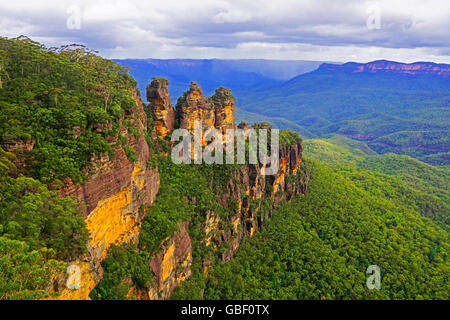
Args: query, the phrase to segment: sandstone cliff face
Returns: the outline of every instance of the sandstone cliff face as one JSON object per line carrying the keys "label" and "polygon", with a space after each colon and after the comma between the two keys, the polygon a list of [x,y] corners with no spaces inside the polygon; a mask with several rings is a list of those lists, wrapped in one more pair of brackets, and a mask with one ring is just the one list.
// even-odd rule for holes
{"label": "sandstone cliff face", "polygon": [[[125,131],[121,134],[126,135],[136,152],[137,162],[130,162],[120,146],[116,144],[114,157],[110,158],[108,156],[92,159],[90,167],[86,170],[87,180],[83,185],[73,183],[68,179],[60,195],[73,196],[86,205],[83,210],[90,233],[89,254],[71,263],[72,270],[79,270],[79,284],[75,289],[67,289],[74,278],[69,274],[61,277],[55,285],[55,290],[61,292],[60,299],[89,299],[89,293],[103,276],[100,261],[106,257],[107,250],[111,245],[138,240],[140,225],[146,210],[154,201],[159,188],[159,175],[157,169],[148,169],[146,165],[150,156],[147,144],[143,136],[136,138]],[[305,192],[309,178],[307,174],[299,172],[302,156],[303,146],[300,142],[293,145],[288,145],[280,147],[280,168],[276,176],[265,176],[261,174],[265,167],[258,164],[239,166],[221,192],[216,195],[217,202],[231,211],[232,215],[224,219],[210,209],[205,215],[202,227],[205,233],[204,243],[213,249],[214,254],[203,261],[204,274],[207,274],[217,259],[224,261],[231,259],[245,236],[252,236],[270,216],[272,209],[282,202],[290,200],[294,195]],[[191,275],[193,243],[189,235],[190,221],[180,221],[178,231],[163,241],[158,254],[154,255],[148,262],[154,274],[154,283],[145,289],[131,288],[128,297],[140,299],[168,299],[178,285]],[[204,97],[199,86],[193,82],[190,89],[177,103],[177,115],[181,128],[192,129],[195,121],[203,121],[204,130],[215,127],[220,130],[235,128],[234,119],[234,100],[229,90],[220,88],[209,100]],[[136,106],[127,116],[142,133],[146,129],[146,119],[143,104],[135,94]],[[151,104],[155,110],[170,106],[164,98],[169,93],[157,83],[150,87],[150,96],[155,99]],[[160,117],[160,136],[170,128],[164,118]],[[270,210],[262,207],[264,199],[270,201]],[[237,207],[230,207],[231,203],[237,203]],[[241,128],[248,129],[251,127],[247,124]],[[110,141],[114,146],[116,141]]]}
{"label": "sandstone cliff face", "polygon": [[148,290],[148,295],[150,299],[167,299],[171,295],[173,291],[180,283],[180,282],[185,280],[191,275],[192,253],[192,245],[188,232],[189,222],[181,222],[179,229],[173,236],[163,241],[161,252],[152,259],[150,263],[150,267],[153,271],[155,275],[156,284]]}
{"label": "sandstone cliff face", "polygon": [[121,133],[126,136],[131,146],[136,152],[136,162],[129,161],[124,150],[113,138],[110,142],[114,149],[114,156],[110,158],[107,154],[100,157],[94,157],[85,172],[87,179],[84,184],[75,184],[69,179],[65,180],[65,185],[60,191],[61,196],[70,196],[76,198],[82,206],[80,207],[85,217],[90,236],[88,246],[89,254],[70,264],[82,270],[81,285],[79,289],[72,290],[68,289],[65,282],[69,275],[65,275],[60,280],[56,290],[61,292],[60,299],[89,299],[88,294],[96,284],[102,276],[100,261],[105,258],[108,249],[111,245],[137,240],[139,233],[139,226],[145,211],[154,201],[159,188],[159,174],[157,169],[147,169],[147,163],[150,157],[149,148],[143,134],[147,129],[147,120],[143,104],[135,89],[133,95],[137,105],[124,117],[132,122],[134,127],[138,129],[141,135],[137,138],[123,129]]}
{"label": "sandstone cliff face", "polygon": [[[284,201],[290,201],[292,197],[298,194],[305,194],[310,176],[306,173],[299,173],[300,165],[302,161],[303,144],[300,142],[296,144],[285,146],[280,149],[280,165],[278,173],[273,176],[268,176],[260,175],[264,167],[257,164],[242,166],[234,178],[228,183],[227,191],[217,196],[217,201],[227,208],[230,199],[238,201],[239,206],[231,221],[232,226],[231,230],[218,232],[215,229],[215,236],[211,236],[210,243],[215,243],[219,246],[226,242],[229,248],[223,253],[221,257],[224,262],[231,259],[239,246],[242,239],[245,235],[251,236],[264,225],[265,221],[270,217],[271,211]],[[263,211],[261,207],[265,199],[270,199],[272,209]],[[212,219],[207,219],[205,226],[206,235],[212,234],[209,230],[214,229],[210,226]],[[219,225],[218,220],[214,224]]]}
{"label": "sandstone cliff face", "polygon": [[168,80],[160,78],[155,78],[151,83],[146,89],[147,93],[147,99],[150,103],[149,108],[151,112],[154,117],[156,134],[163,139],[166,135],[174,129],[175,116],[175,112],[170,101],[170,98],[168,88],[169,83]]}
{"label": "sandstone cliff face", "polygon": [[[176,107],[176,116],[179,122],[179,127],[183,129],[192,130],[194,129],[194,123],[197,121],[201,121],[202,125],[202,133],[203,135],[210,129],[214,128],[219,130],[224,134],[227,129],[234,129],[236,126],[234,122],[235,100],[230,90],[222,87],[218,88],[213,96],[212,95],[209,99],[204,96],[200,87],[197,83],[192,82],[190,86],[190,90],[186,92],[183,96],[179,98]],[[206,146],[206,141],[203,139],[202,144]]]}

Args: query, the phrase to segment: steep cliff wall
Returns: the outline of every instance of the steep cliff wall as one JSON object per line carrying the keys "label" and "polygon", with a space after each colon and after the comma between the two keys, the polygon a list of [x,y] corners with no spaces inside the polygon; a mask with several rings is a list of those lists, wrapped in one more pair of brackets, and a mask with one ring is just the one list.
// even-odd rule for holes
{"label": "steep cliff wall", "polygon": [[144,137],[147,130],[147,118],[143,104],[136,90],[133,90],[133,96],[136,103],[135,107],[131,108],[122,120],[130,121],[139,133],[137,137],[129,132],[126,127],[121,128],[121,133],[128,141],[135,152],[136,161],[129,160],[117,138],[109,141],[114,150],[114,155],[110,158],[107,153],[100,157],[94,157],[85,172],[87,178],[84,184],[74,183],[68,178],[60,191],[61,196],[70,196],[76,198],[85,217],[90,236],[88,247],[90,253],[76,261],[71,262],[72,270],[81,270],[81,274],[78,280],[79,285],[69,290],[67,282],[71,277],[69,273],[61,277],[55,286],[55,290],[61,292],[60,299],[89,299],[89,293],[96,284],[102,278],[101,260],[105,258],[108,248],[113,244],[118,244],[137,240],[139,233],[139,226],[148,207],[152,204],[156,197],[160,183],[158,170],[147,168],[147,164],[150,159],[149,147]]}
{"label": "steep cliff wall", "polygon": [[180,222],[180,229],[171,237],[162,242],[162,251],[152,259],[150,263],[150,267],[155,274],[156,282],[155,286],[151,287],[148,292],[149,299],[163,299],[169,297],[177,285],[186,279],[191,275],[192,253],[192,246],[191,239],[188,233],[189,224],[186,222]]}

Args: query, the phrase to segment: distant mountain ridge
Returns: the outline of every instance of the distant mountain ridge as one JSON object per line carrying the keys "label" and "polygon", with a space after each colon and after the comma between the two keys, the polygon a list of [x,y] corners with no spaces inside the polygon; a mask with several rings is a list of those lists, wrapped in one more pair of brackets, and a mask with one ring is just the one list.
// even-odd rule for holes
{"label": "distant mountain ridge", "polygon": [[313,134],[320,137],[329,134],[336,133],[364,141],[378,153],[393,152],[412,156],[432,164],[441,165],[450,165],[450,65],[427,62],[418,62],[409,64],[383,60],[366,63],[321,64],[318,69],[295,77],[281,84],[269,87],[251,89],[237,95],[237,107],[246,111],[270,117],[284,118],[296,123]]}
{"label": "distant mountain ridge", "polygon": [[115,61],[130,68],[141,92],[145,92],[145,86],[152,77],[163,77],[169,79],[172,104],[188,89],[190,81],[194,80],[201,85],[206,96],[213,94],[216,87],[223,86],[230,88],[236,98],[237,115],[241,120],[258,121],[269,119],[279,128],[295,130],[304,137],[320,137],[335,133],[366,142],[371,148],[380,153],[391,152],[410,155],[429,163],[439,165],[450,165],[450,65],[430,62],[403,63],[385,60],[379,60],[366,63],[349,62],[341,64],[324,63],[313,61],[235,60],[205,59],[201,60],[191,59],[129,59]]}
{"label": "distant mountain ridge", "polygon": [[446,77],[450,76],[450,64],[439,64],[431,62],[426,62],[402,63],[385,60],[378,60],[367,63],[360,63],[350,62],[343,64],[334,64],[324,63],[319,66],[318,71],[342,72],[357,73],[365,72],[370,73],[385,72],[414,75],[421,74],[428,74]]}
{"label": "distant mountain ridge", "polygon": [[272,86],[277,85],[300,74],[315,70],[322,62],[318,61],[293,61],[254,59],[241,59],[233,60],[211,59],[124,59],[122,60],[113,60],[124,66],[131,68],[131,74],[138,82],[138,86],[141,92],[145,92],[145,86],[151,81],[152,77],[163,77],[168,79],[172,103],[175,104],[177,99],[188,89],[191,81],[199,83],[207,95],[213,94],[215,89],[220,86],[229,87],[236,95],[241,91],[245,91],[249,89],[264,86]]}

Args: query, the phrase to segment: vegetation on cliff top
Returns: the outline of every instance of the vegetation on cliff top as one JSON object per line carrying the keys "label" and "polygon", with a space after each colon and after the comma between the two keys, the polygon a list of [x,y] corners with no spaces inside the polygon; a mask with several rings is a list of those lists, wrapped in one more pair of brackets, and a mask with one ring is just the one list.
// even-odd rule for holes
{"label": "vegetation on cliff top", "polygon": [[[193,245],[192,277],[177,288],[172,298],[239,299],[448,299],[448,216],[449,208],[448,167],[436,168],[410,158],[393,155],[378,155],[363,143],[336,137],[329,140],[306,140],[306,152],[329,165],[308,159],[302,163],[301,172],[312,172],[308,193],[275,210],[266,227],[252,238],[244,239],[233,260],[223,264],[217,258],[228,248],[225,242],[218,251],[206,245],[204,225],[208,211],[221,217],[219,230],[229,230],[238,202],[232,198],[227,205],[220,204],[217,199],[233,180],[239,166],[195,165],[175,165],[166,157],[155,154],[149,166],[159,167],[161,187],[157,198],[144,217],[138,244],[112,246],[102,264],[104,277],[91,293],[93,299],[125,299],[131,286],[142,288],[152,285],[153,275],[149,263],[163,241],[178,229],[180,221],[189,221],[189,232]],[[82,47],[46,48],[26,38],[14,39],[0,38],[0,145],[15,151],[23,164],[19,169],[14,166],[14,155],[0,147],[0,299],[38,299],[51,294],[53,280],[66,268],[66,262],[85,254],[88,234],[77,204],[72,199],[60,197],[51,187],[68,177],[80,182],[84,180],[83,170],[92,156],[113,151],[108,138],[116,137],[131,161],[135,155],[126,138],[118,133],[123,125],[132,134],[137,134],[132,122],[122,121],[125,114],[135,105],[132,89],[135,83],[126,70]],[[367,265],[378,264],[382,271],[382,289],[369,291],[365,286]],[[151,135],[152,121],[149,116],[149,132],[144,133],[153,153],[165,153],[168,142],[160,138],[154,146]],[[283,130],[280,135],[282,145],[301,142],[298,134]],[[206,259],[213,262],[209,278],[204,275],[203,263]],[[264,210],[272,209],[270,199],[265,199]],[[269,127],[269,123],[256,123],[255,127]],[[437,141],[445,146],[446,139]]]}
{"label": "vegetation on cliff top", "polygon": [[127,110],[136,105],[132,95],[132,88],[137,84],[128,74],[127,70],[115,63],[101,57],[81,46],[69,46],[57,49],[45,47],[25,37],[15,39],[0,38],[1,89],[0,94],[0,144],[4,146],[20,143],[32,143],[35,147],[21,155],[26,161],[25,173],[45,183],[56,182],[70,176],[74,181],[83,181],[85,178],[81,170],[86,166],[92,155],[113,151],[105,138],[118,135],[119,121]]}

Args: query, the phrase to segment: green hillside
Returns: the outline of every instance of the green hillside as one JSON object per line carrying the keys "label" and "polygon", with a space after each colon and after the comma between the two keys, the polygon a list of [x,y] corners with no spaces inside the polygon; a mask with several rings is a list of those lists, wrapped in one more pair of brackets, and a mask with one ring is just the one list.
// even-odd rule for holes
{"label": "green hillside", "polygon": [[450,212],[450,171],[448,167],[436,167],[404,155],[390,154],[377,155],[365,145],[367,144],[340,136],[336,135],[328,139],[313,139],[304,141],[305,147],[305,154],[321,161],[333,167],[341,169],[347,173],[352,171],[348,168],[359,168],[364,170],[369,174],[376,174],[381,177],[386,176],[383,180],[408,191],[411,197],[408,201],[416,201],[416,205],[422,208],[422,213],[435,219],[445,224],[449,223],[448,213]]}
{"label": "green hillside", "polygon": [[[422,117],[417,104],[402,111],[403,102],[383,90],[372,100],[396,101],[395,115],[380,118],[389,120],[378,127],[374,111],[371,119],[364,118],[364,107],[356,105],[352,112],[360,113],[355,123],[345,120],[345,107],[335,120],[326,118],[326,105],[334,96],[323,91],[320,83],[303,82],[325,104],[312,113],[313,108],[305,107],[304,115],[291,108],[289,113],[257,115],[243,112],[237,116],[251,121],[273,121],[276,127],[288,126],[307,138],[343,129],[324,130],[340,122],[371,134],[387,127],[398,130],[366,142],[339,135],[303,140],[295,132],[281,131],[281,145],[295,160],[299,159],[302,140],[305,147],[303,161],[295,174],[285,174],[286,188],[274,190],[273,176],[264,176],[264,183],[253,165],[176,165],[168,156],[171,150],[170,134],[161,139],[154,135],[152,114],[147,107],[147,131],[143,130],[141,114],[135,114],[136,83],[126,69],[80,46],[49,49],[25,37],[16,39],[0,38],[0,299],[40,299],[57,294],[58,286],[67,284],[64,271],[73,260],[83,261],[95,269],[94,289],[89,293],[92,299],[127,299],[134,288],[148,294],[159,272],[150,267],[156,256],[174,275],[186,263],[182,272],[188,280],[178,283],[178,277],[171,278],[178,286],[170,298],[180,299],[449,299],[449,261],[450,166],[436,167],[407,156],[388,153],[373,147],[375,142],[389,144],[397,143],[416,154],[418,143],[428,150],[435,146],[435,153],[422,152],[421,156],[445,164],[446,130],[448,124],[439,115],[442,93],[449,89],[426,76],[419,84],[414,81],[400,85],[407,97],[413,89],[433,110]],[[98,200],[113,199],[104,211],[108,219],[112,211],[125,215],[138,214],[140,218],[130,243],[122,242],[123,231],[102,258],[95,256],[80,204],[76,199],[61,196],[61,186],[71,179],[83,189],[88,175],[98,173],[87,169],[92,159],[111,154],[116,148],[133,163],[137,154],[127,137],[142,137],[148,157],[147,168],[159,173],[143,182],[156,196],[134,207],[125,193],[124,206],[116,205],[116,196],[105,195]],[[180,248],[164,251],[162,244],[181,228],[180,224],[186,224],[182,243],[188,258],[180,254],[180,263],[164,258]],[[382,271],[381,290],[368,290],[366,269],[370,265],[378,265]],[[141,197],[143,192],[137,188],[141,182],[135,167],[130,167],[131,180],[129,186],[132,196]],[[93,187],[112,188],[126,163],[111,167],[112,178]],[[234,251],[233,236],[242,236],[243,241],[231,260],[224,263],[224,255]],[[248,213],[253,213],[258,231],[251,237],[253,227],[248,225]],[[265,197],[251,197],[250,186],[260,188]],[[409,131],[400,125],[406,121],[417,123],[416,130]],[[288,95],[297,92],[297,86],[291,83],[285,88]],[[365,97],[354,87],[355,101],[363,101]],[[111,158],[96,164],[110,168]],[[433,93],[441,94],[436,101],[427,90],[431,85]],[[215,240],[208,245],[207,232],[213,234]],[[284,201],[289,194],[295,198],[289,204]],[[387,84],[395,86],[395,79],[386,78]],[[268,92],[265,98],[272,99],[274,92]],[[240,225],[234,226],[237,211]],[[214,226],[206,231],[207,220]],[[240,234],[230,234],[235,227]],[[209,219],[210,214],[221,219]],[[411,115],[410,121],[401,117]]]}
{"label": "green hillside", "polygon": [[[450,161],[449,149],[450,115],[449,103],[450,93],[450,78],[422,73],[412,75],[392,72],[353,72],[355,68],[365,65],[348,63],[343,65],[324,65],[312,72],[298,76],[282,84],[269,88],[255,88],[237,94],[238,107],[246,111],[270,117],[280,117],[296,123],[316,136],[323,137],[329,134],[336,133],[367,142],[371,148],[379,153],[391,152],[409,155],[434,165],[448,165]],[[399,63],[386,61],[385,63],[395,67]],[[443,69],[449,65],[442,65]]]}
{"label": "green hillside", "polygon": [[[432,220],[421,215],[414,205],[392,197],[397,191],[390,189],[390,183],[383,182],[383,176],[368,174],[366,170],[353,171],[351,175],[334,170],[312,159],[307,159],[304,164],[312,174],[308,193],[273,212],[273,216],[264,229],[253,237],[245,240],[231,261],[215,266],[209,278],[194,276],[178,288],[172,298],[237,299],[449,299],[448,285],[449,267],[447,259],[449,247],[448,232],[436,225]],[[366,270],[369,265],[378,265],[381,270],[381,290],[368,290],[366,286]]]}

